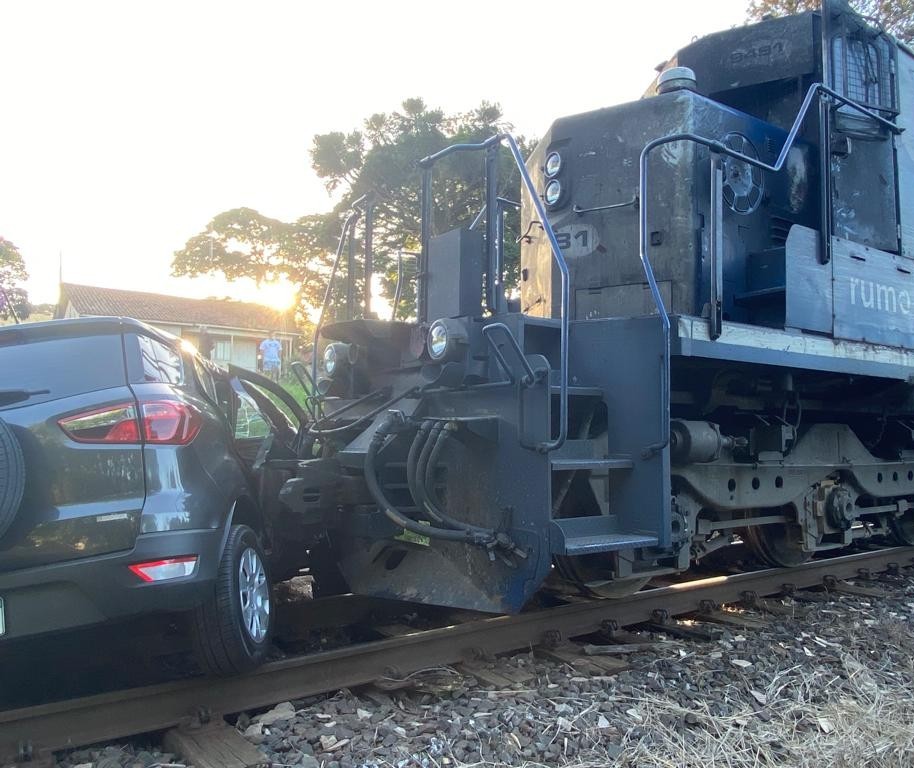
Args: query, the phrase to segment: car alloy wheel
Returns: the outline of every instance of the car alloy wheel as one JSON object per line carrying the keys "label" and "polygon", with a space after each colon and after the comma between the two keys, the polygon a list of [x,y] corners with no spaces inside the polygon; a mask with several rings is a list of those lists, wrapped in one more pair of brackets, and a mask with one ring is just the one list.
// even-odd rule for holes
{"label": "car alloy wheel", "polygon": [[269,628],[271,607],[269,582],[262,562],[258,554],[251,546],[241,553],[238,571],[238,588],[244,627],[251,639],[258,643],[263,642]]}
{"label": "car alloy wheel", "polygon": [[191,633],[197,660],[204,673],[216,675],[229,675],[253,669],[265,661],[269,653],[273,619],[270,569],[257,534],[249,526],[236,524],[230,527],[213,586],[212,594],[191,613]]}

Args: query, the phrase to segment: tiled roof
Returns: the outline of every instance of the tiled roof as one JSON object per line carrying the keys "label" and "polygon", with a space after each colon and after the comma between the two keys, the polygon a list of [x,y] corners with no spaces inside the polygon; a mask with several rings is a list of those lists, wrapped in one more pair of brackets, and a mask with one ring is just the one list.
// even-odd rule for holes
{"label": "tiled roof", "polygon": [[106,288],[68,283],[62,283],[58,316],[62,316],[69,301],[80,316],[126,316],[149,322],[201,325],[262,331],[279,330],[293,333],[298,332],[291,312],[283,313],[262,305],[225,299],[196,299],[152,293]]}

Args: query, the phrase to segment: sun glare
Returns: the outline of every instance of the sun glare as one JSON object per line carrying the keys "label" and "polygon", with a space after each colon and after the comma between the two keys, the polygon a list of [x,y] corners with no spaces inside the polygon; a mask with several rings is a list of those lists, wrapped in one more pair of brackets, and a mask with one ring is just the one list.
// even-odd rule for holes
{"label": "sun glare", "polygon": [[243,284],[239,282],[233,286],[232,295],[239,300],[261,304],[280,311],[291,309],[295,305],[296,287],[287,282],[261,283],[258,287],[255,283]]}

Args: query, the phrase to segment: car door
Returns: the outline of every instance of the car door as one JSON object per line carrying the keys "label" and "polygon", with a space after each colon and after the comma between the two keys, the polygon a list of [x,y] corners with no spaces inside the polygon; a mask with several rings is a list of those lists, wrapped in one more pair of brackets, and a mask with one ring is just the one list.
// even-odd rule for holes
{"label": "car door", "polygon": [[293,477],[302,458],[309,458],[308,420],[300,405],[281,386],[258,374],[231,365],[221,385],[230,387],[232,399],[230,419],[236,451],[250,474],[272,546],[271,565],[275,579],[293,575],[304,565],[310,531],[304,521],[281,502],[280,493],[286,481]]}
{"label": "car door", "polygon": [[[260,374],[230,365],[228,371],[233,383],[233,387],[242,399],[235,413],[236,442],[243,448],[245,440],[261,440],[272,435],[272,439],[265,450],[268,454],[260,458],[283,461],[306,458],[308,417],[299,403],[280,385]],[[267,435],[259,434],[266,427]]]}

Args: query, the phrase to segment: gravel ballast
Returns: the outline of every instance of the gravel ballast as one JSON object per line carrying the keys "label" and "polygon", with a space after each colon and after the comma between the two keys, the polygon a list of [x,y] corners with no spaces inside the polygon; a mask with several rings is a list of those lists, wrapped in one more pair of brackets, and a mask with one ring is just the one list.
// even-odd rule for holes
{"label": "gravel ballast", "polygon": [[[639,768],[675,766],[914,766],[914,577],[906,576],[894,584],[878,583],[889,596],[881,599],[832,593],[817,603],[783,602],[796,616],[747,612],[736,615],[761,619],[762,626],[717,625],[710,640],[687,640],[644,634],[641,639],[667,641],[614,656],[631,666],[616,674],[596,674],[585,659],[580,666],[529,652],[483,663],[474,672],[442,667],[370,688],[281,704],[266,712],[240,716],[235,726],[273,765],[312,768],[398,768],[476,765],[507,766],[631,766]],[[146,768],[164,760],[148,750],[123,749],[124,760],[105,762],[105,768]],[[89,750],[58,757],[61,767],[95,763]]]}

